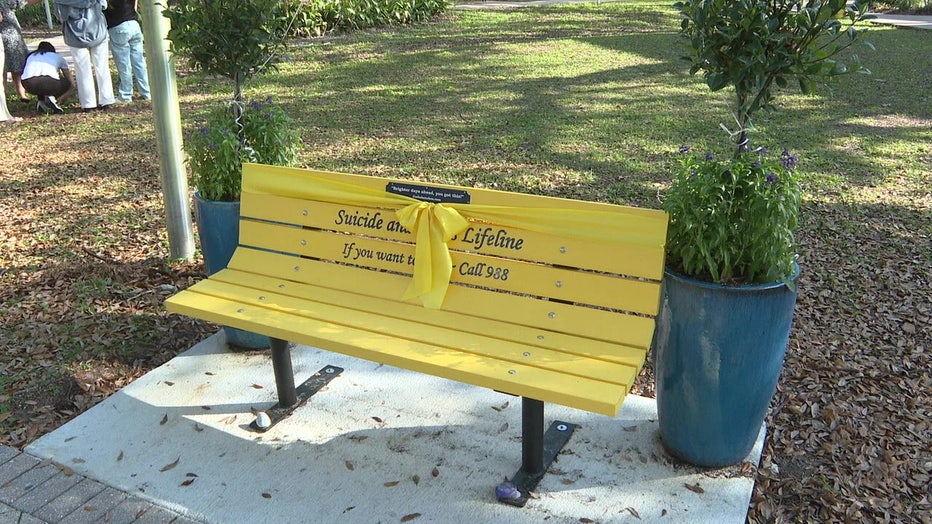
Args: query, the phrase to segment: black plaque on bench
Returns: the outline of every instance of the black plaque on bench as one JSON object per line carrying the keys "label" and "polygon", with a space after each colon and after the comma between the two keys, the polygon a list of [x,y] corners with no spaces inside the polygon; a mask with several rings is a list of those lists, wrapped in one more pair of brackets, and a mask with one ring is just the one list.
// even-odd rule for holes
{"label": "black plaque on bench", "polygon": [[468,191],[459,189],[437,187],[422,185],[397,182],[389,182],[386,187],[386,192],[411,197],[422,201],[434,203],[456,203],[469,204],[472,199]]}

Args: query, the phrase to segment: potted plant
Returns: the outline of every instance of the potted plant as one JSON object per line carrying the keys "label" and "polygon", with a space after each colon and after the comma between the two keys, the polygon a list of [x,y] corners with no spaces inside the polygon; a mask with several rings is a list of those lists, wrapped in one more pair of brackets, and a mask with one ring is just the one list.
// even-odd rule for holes
{"label": "potted plant", "polygon": [[674,5],[683,16],[681,32],[689,41],[691,75],[701,71],[711,91],[730,89],[730,104],[737,129],[727,130],[734,141],[732,154],[695,153],[682,146],[680,166],[662,202],[670,217],[663,299],[654,344],[660,436],[667,451],[695,465],[717,467],[740,462],[753,447],[775,390],[790,333],[799,272],[794,235],[800,206],[800,189],[796,155],[785,149],[778,155],[751,146],[752,119],[759,110],[772,108],[775,93],[794,80],[804,94],[814,92],[817,80],[856,71],[867,72],[854,56],[850,65],[838,61],[838,53],[856,42],[864,30],[856,25],[867,18],[867,3],[838,0],[687,0]]}
{"label": "potted plant", "polygon": [[[252,76],[275,67],[276,59],[302,6],[299,0],[269,2],[264,0],[173,0],[163,14],[172,22],[168,35],[171,53],[185,59],[194,70],[225,77],[233,83],[233,97],[211,110],[205,121],[195,123],[195,129],[187,135],[184,146],[195,192],[195,220],[208,275],[226,267],[238,243],[242,162],[252,162],[290,166],[296,164],[300,138],[286,112],[269,98],[262,101],[246,101],[243,97],[243,86]],[[268,337],[226,327],[227,343],[234,347],[249,348],[269,347]]]}

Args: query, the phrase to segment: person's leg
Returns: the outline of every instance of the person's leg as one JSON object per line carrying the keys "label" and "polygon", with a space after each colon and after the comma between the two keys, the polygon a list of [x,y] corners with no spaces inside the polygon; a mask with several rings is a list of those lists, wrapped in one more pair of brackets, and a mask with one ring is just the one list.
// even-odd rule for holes
{"label": "person's leg", "polygon": [[71,51],[74,62],[74,71],[78,94],[79,103],[82,109],[91,109],[97,107],[97,96],[94,83],[94,73],[91,66],[91,55],[89,49],[83,48],[77,48],[69,46]]}
{"label": "person's leg", "polygon": [[28,94],[25,89],[22,83],[22,72],[11,72],[11,76],[14,84],[16,88],[20,99],[28,102]]}
{"label": "person's leg", "polygon": [[94,75],[97,85],[97,101],[99,106],[103,107],[111,105],[115,102],[112,80],[109,65],[108,41],[106,41],[89,49],[92,63],[93,63]]}
{"label": "person's leg", "polygon": [[130,47],[130,59],[137,88],[141,97],[145,99],[151,99],[151,95],[148,78],[147,67],[144,56],[143,48],[144,48],[143,34],[139,26],[138,22],[133,20],[126,23],[132,24],[130,28],[133,32],[129,41]]}
{"label": "person's leg", "polygon": [[[5,86],[5,72],[0,79],[0,122],[15,122],[14,117],[10,114],[6,103]],[[3,70],[2,65],[5,61],[5,54],[3,45],[0,42],[0,73]]]}
{"label": "person's leg", "polygon": [[133,78],[133,73],[130,62],[131,60],[130,54],[131,50],[130,45],[130,32],[126,26],[130,22],[125,22],[109,30],[110,40],[110,51],[117,69],[119,77],[117,89],[117,98],[122,102],[128,102],[132,100]]}

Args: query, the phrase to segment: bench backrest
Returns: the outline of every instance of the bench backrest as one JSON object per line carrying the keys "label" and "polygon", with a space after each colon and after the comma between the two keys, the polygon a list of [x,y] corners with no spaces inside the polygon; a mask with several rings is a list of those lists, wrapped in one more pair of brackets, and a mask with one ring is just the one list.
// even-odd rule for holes
{"label": "bench backrest", "polygon": [[[421,307],[424,315],[462,331],[495,329],[503,337],[535,337],[541,345],[561,346],[562,335],[587,337],[592,342],[572,350],[588,356],[640,367],[650,343],[659,304],[667,218],[662,211],[480,189],[325,172],[245,164],[241,208],[240,245],[229,267],[385,300],[387,312],[397,303],[418,304],[416,300],[401,300],[410,283],[416,257],[416,236],[400,224],[395,211],[413,201],[394,193],[453,201],[466,217],[476,208],[485,219],[471,218],[468,228],[448,243],[452,264],[451,281],[439,312]],[[531,225],[501,225],[522,220],[494,219],[498,208],[506,217],[527,211]],[[378,200],[390,184],[398,204],[388,205]],[[345,192],[332,193],[333,182],[340,189],[359,194],[359,201],[348,200]],[[550,228],[556,222],[564,227]]]}

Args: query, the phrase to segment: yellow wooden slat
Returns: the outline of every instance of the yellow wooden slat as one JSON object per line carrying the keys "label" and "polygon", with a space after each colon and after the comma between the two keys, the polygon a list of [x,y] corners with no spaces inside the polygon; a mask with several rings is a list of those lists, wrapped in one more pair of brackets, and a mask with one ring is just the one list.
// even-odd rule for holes
{"label": "yellow wooden slat", "polygon": [[587,337],[574,336],[478,317],[465,317],[459,313],[424,308],[419,305],[410,304],[269,277],[232,269],[228,269],[212,276],[211,280],[234,285],[245,293],[245,288],[253,289],[255,296],[283,295],[292,298],[337,306],[343,311],[350,310],[445,328],[454,327],[458,332],[494,338],[498,340],[580,356],[588,359],[601,360],[640,368],[645,358],[646,349],[609,343]]}
{"label": "yellow wooden slat", "polygon": [[590,358],[581,355],[555,351],[505,340],[498,331],[482,335],[460,331],[454,326],[439,326],[422,323],[415,318],[407,320],[317,301],[295,298],[267,291],[248,288],[214,279],[199,282],[196,292],[265,309],[275,312],[285,313],[345,326],[360,327],[387,337],[421,342],[481,356],[485,358],[532,366],[606,382],[626,384],[627,376],[638,371],[639,367]]}
{"label": "yellow wooden slat", "polygon": [[243,192],[243,201],[250,192],[249,181],[253,176],[260,180],[276,177],[291,179],[309,184],[316,177],[328,180],[347,181],[360,186],[383,192],[389,182],[418,183],[429,186],[457,190],[465,190],[471,194],[471,204],[540,208],[577,209],[596,210],[627,213],[660,223],[666,224],[666,214],[658,210],[536,195],[532,195],[494,190],[433,183],[424,183],[408,180],[387,178],[295,168],[244,163],[243,168],[244,187]]}
{"label": "yellow wooden slat", "polygon": [[[483,290],[451,285],[444,303],[443,311],[494,319],[556,332],[580,335],[635,347],[648,347],[654,326],[652,318],[539,300],[518,295],[494,294]],[[251,249],[238,248],[228,267],[254,273],[260,267],[263,274],[286,280],[291,280],[323,287],[334,288],[390,300],[399,300],[408,284],[409,277],[387,273],[375,273],[372,278],[360,278],[360,269],[329,263],[321,262]]]}
{"label": "yellow wooden slat", "polygon": [[[450,282],[527,294],[538,294],[555,299],[648,314],[656,311],[660,293],[660,282],[629,279],[607,274],[577,271],[507,259],[489,257],[460,252],[452,252],[454,269]],[[242,222],[240,229],[241,244],[253,246],[262,246],[268,249],[367,267],[405,273],[413,272],[415,247],[410,244],[337,234],[270,223]],[[377,274],[366,272],[364,278],[378,278]]]}
{"label": "yellow wooden slat", "polygon": [[[665,233],[665,223],[647,223],[645,229],[652,228],[652,234],[658,239],[656,247],[648,247],[619,238],[598,241],[552,235],[513,228],[474,223],[463,233],[449,243],[450,249],[561,265],[660,280],[662,276],[664,250],[662,246]],[[393,210],[310,201],[274,195],[256,194],[242,200],[242,216],[280,223],[333,230],[403,242],[414,242],[414,236],[398,223]]]}
{"label": "yellow wooden slat", "polygon": [[209,321],[352,356],[527,397],[612,416],[616,415],[630,386],[613,384],[524,365],[508,363],[471,354],[404,339],[393,338],[356,328],[323,322],[279,311],[273,312],[263,308],[197,293],[195,287],[175,295],[165,302],[169,310]]}

